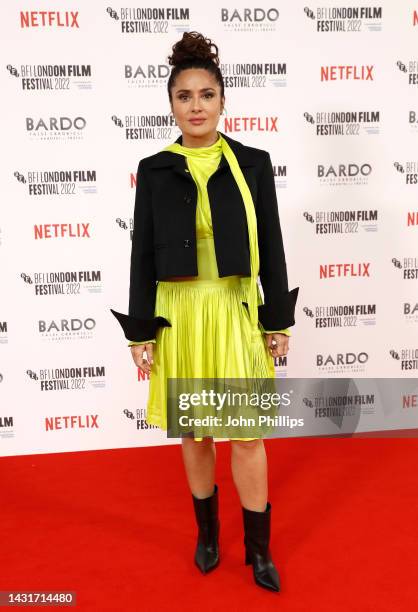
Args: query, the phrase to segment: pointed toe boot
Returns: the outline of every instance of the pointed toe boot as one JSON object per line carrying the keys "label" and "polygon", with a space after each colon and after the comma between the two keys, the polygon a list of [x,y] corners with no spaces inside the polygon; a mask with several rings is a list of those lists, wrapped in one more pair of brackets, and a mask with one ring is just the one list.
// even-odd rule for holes
{"label": "pointed toe boot", "polygon": [[252,564],[254,580],[260,586],[273,591],[280,591],[280,580],[278,572],[272,560],[269,547],[270,537],[271,513],[271,505],[268,501],[265,512],[252,511],[242,507],[243,513],[244,530],[245,560],[245,565]]}

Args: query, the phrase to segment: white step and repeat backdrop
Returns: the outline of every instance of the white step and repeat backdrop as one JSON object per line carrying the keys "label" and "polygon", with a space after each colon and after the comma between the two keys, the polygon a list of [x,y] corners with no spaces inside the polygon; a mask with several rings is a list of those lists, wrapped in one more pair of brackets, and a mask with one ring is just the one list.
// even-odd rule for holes
{"label": "white step and repeat backdrop", "polygon": [[[290,288],[301,286],[289,355],[276,364],[277,377],[331,378],[336,377],[416,378],[418,369],[418,201],[418,3],[388,0],[364,4],[292,2],[227,4],[216,0],[204,4],[178,2],[122,5],[99,0],[57,3],[29,0],[23,4],[9,1],[2,6],[1,35],[2,138],[0,239],[1,285],[0,326],[0,453],[10,455],[178,443],[156,428],[147,428],[144,417],[149,381],[138,375],[121,329],[108,308],[127,312],[130,252],[136,169],[139,159],[160,150],[180,135],[171,118],[166,86],[169,70],[167,55],[185,30],[198,30],[219,44],[226,89],[226,116],[222,116],[218,129],[243,143],[269,150],[275,170],[278,199],[287,256]],[[407,403],[409,414],[418,410],[415,394]]]}

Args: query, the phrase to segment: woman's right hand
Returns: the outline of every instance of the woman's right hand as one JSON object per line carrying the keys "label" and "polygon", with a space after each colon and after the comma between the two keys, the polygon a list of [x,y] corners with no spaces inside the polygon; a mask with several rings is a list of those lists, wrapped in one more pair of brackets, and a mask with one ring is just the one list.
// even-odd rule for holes
{"label": "woman's right hand", "polygon": [[[132,357],[136,366],[140,368],[144,373],[150,374],[153,361],[153,343],[147,343],[131,346],[131,351]],[[144,354],[146,351],[148,360],[144,358]]]}

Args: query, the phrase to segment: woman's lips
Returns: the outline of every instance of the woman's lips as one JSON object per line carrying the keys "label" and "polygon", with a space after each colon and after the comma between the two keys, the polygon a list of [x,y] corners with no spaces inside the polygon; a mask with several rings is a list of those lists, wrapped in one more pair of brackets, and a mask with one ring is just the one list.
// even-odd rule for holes
{"label": "woman's lips", "polygon": [[204,122],[206,120],[204,119],[194,119],[190,120],[191,123],[196,124],[200,124]]}

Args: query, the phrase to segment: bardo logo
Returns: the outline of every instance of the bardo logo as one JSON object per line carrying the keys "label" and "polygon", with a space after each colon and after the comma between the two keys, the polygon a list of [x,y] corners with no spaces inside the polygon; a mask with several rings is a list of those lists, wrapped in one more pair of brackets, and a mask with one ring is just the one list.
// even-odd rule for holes
{"label": "bardo logo", "polygon": [[380,133],[380,111],[335,111],[329,112],[319,111],[314,114],[306,112],[302,114],[308,124],[315,126],[315,134],[318,136],[349,136],[374,135]]}
{"label": "bardo logo", "polygon": [[418,277],[418,258],[410,257],[405,257],[398,259],[394,257],[391,261],[394,267],[402,271],[402,276],[404,280],[416,280]]}
{"label": "bardo logo", "polygon": [[277,8],[271,7],[232,8],[223,6],[220,10],[220,20],[226,32],[269,32],[276,31],[279,17],[279,12]]}
{"label": "bardo logo", "polygon": [[79,28],[79,11],[39,11],[33,10],[31,11],[20,11],[20,28],[27,28],[50,27],[55,28]]}
{"label": "bardo logo", "polygon": [[84,130],[87,124],[87,120],[83,117],[79,116],[72,118],[66,116],[52,117],[46,119],[40,118],[26,117],[25,121],[26,131],[30,138],[40,140],[58,141],[81,140],[84,134]]}
{"label": "bardo logo", "polygon": [[418,323],[418,302],[414,301],[410,301],[412,302],[404,302],[403,305],[402,310],[405,320],[409,323]]}
{"label": "bardo logo", "polygon": [[106,375],[105,370],[105,366],[79,366],[75,367],[60,367],[35,370],[30,369],[26,370],[27,377],[38,385],[40,391],[84,391],[90,388],[104,388]]}
{"label": "bardo logo", "polygon": [[346,328],[350,329],[362,326],[372,326],[376,324],[376,303],[367,303],[365,304],[340,304],[316,306],[311,308],[306,306],[302,309],[306,316],[311,319],[316,329],[323,329]]}
{"label": "bardo logo", "polygon": [[374,67],[373,65],[329,65],[320,67],[320,81],[374,81],[373,71]]}
{"label": "bardo logo", "polygon": [[370,263],[360,262],[356,263],[343,263],[321,264],[319,266],[319,279],[342,278],[370,277],[370,270],[369,272]]}
{"label": "bardo logo", "polygon": [[131,88],[146,88],[147,90],[162,87],[166,87],[171,68],[168,64],[149,64],[124,64],[124,78],[128,87]]}
{"label": "bardo logo", "polygon": [[97,192],[97,175],[96,170],[80,169],[76,170],[60,170],[28,171],[26,175],[18,171],[14,171],[14,176],[19,183],[27,187],[27,195],[32,197],[43,196],[53,196],[55,198],[64,196],[83,195],[89,195]]}
{"label": "bardo logo", "polygon": [[402,371],[414,370],[418,370],[418,348],[402,348],[399,350],[391,349],[389,352],[390,357],[398,362],[399,368]]}
{"label": "bardo logo", "polygon": [[98,419],[99,415],[70,415],[46,417],[44,423],[46,432],[67,429],[99,429]]}
{"label": "bardo logo", "polygon": [[357,352],[343,352],[325,354],[319,353],[316,354],[316,365],[319,373],[323,374],[350,373],[365,372],[365,365],[369,359],[369,354],[363,351],[359,351]]}
{"label": "bardo logo", "polygon": [[361,231],[368,232],[376,232],[378,229],[377,220],[378,222],[378,210],[368,210],[363,209],[359,210],[328,210],[316,211],[312,214],[309,212],[303,212],[303,216],[307,222],[312,224],[317,235],[346,234],[355,234]]}
{"label": "bardo logo", "polygon": [[303,8],[305,15],[314,22],[315,28],[317,32],[335,32],[339,33],[352,32],[361,32],[365,30],[371,32],[381,31],[382,27],[382,16],[383,10],[381,6],[365,7],[340,6],[336,7],[327,7],[321,6],[313,10],[308,7]]}
{"label": "bardo logo", "polygon": [[93,331],[96,326],[96,322],[92,317],[87,317],[84,319],[77,318],[54,320],[38,320],[38,332],[43,340],[53,341],[82,340],[89,340],[93,338]]}
{"label": "bardo logo", "polygon": [[18,79],[22,90],[28,92],[45,90],[54,91],[68,90],[73,89],[84,90],[92,88],[92,68],[90,64],[48,64],[20,65],[19,70],[11,64],[7,64],[7,69],[11,75]]}
{"label": "bardo logo", "polygon": [[337,165],[332,165],[326,166],[322,164],[317,164],[317,175],[321,186],[325,186],[366,185],[368,184],[368,179],[372,172],[372,165],[367,163],[358,164],[353,162],[348,164],[344,163],[340,163]]}
{"label": "bardo logo", "polygon": [[90,222],[86,223],[69,223],[47,224],[42,224],[34,225],[34,239],[38,240],[56,238],[58,239],[63,238],[90,238]]}
{"label": "bardo logo", "polygon": [[21,272],[20,276],[26,284],[32,288],[35,296],[56,295],[69,295],[80,296],[83,292],[94,294],[101,293],[102,289],[102,274],[101,270],[82,270],[78,271],[33,272],[29,274],[25,272]]}
{"label": "bardo logo", "polygon": [[418,161],[407,161],[402,163],[396,162],[392,163],[394,167],[399,174],[403,175],[403,183],[409,186],[418,184]]}
{"label": "bardo logo", "polygon": [[118,12],[109,6],[106,11],[110,18],[120,23],[120,31],[125,34],[149,34],[156,35],[169,34],[173,32],[177,34],[179,28],[189,30],[190,9],[181,7],[169,8],[156,7],[148,8],[143,7],[121,8]]}

